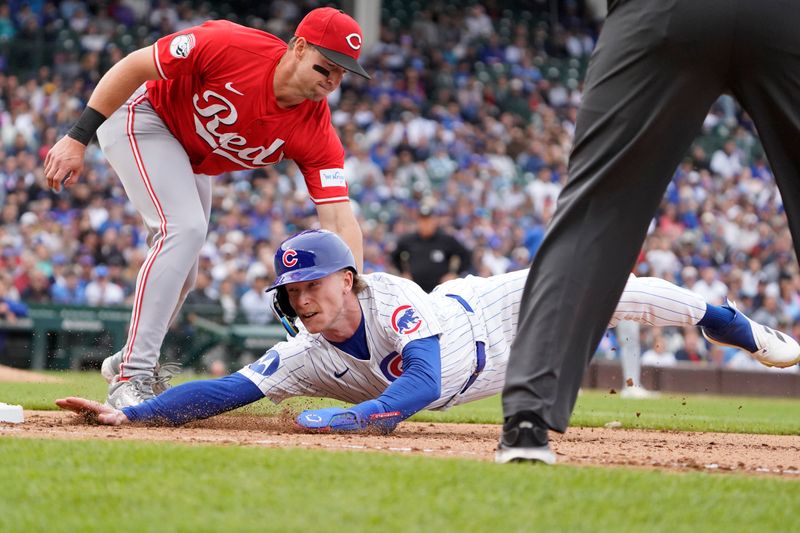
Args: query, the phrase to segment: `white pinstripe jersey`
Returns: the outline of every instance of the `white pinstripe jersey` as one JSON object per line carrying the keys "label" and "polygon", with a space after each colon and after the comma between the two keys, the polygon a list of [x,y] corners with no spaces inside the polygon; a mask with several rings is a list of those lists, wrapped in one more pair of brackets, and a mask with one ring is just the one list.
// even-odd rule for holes
{"label": "white pinstripe jersey", "polygon": [[[510,345],[516,330],[520,299],[527,274],[525,270],[487,278],[470,276],[444,283],[428,294],[410,280],[383,273],[361,275],[367,286],[358,296],[364,314],[369,360],[361,360],[338,349],[318,334],[310,334],[302,328],[298,335],[276,345],[260,359],[239,371],[258,386],[266,396],[276,403],[293,396],[321,396],[356,403],[377,398],[402,372],[402,350],[409,341],[436,335],[441,339],[441,395],[427,409],[441,409],[495,394],[502,389]],[[486,362],[476,380],[461,393],[477,366],[476,347],[477,341],[485,342]],[[448,294],[457,295],[472,311],[467,310],[463,304]]]}

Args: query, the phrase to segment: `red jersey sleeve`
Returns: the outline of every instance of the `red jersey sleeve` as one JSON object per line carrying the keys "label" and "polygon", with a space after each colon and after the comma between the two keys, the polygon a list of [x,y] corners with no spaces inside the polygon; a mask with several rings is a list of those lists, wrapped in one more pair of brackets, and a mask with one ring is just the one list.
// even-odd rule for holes
{"label": "red jersey sleeve", "polygon": [[347,180],[344,171],[344,150],[340,140],[331,122],[330,112],[327,107],[328,103],[324,102],[324,112],[315,114],[314,123],[300,129],[295,140],[296,147],[287,157],[295,161],[304,176],[311,200],[316,204],[342,202],[349,201]]}
{"label": "red jersey sleeve", "polygon": [[203,72],[207,69],[221,56],[229,39],[232,27],[228,21],[209,21],[201,25],[189,28],[161,38],[153,45],[153,52],[155,64],[162,79],[172,79],[182,76]]}

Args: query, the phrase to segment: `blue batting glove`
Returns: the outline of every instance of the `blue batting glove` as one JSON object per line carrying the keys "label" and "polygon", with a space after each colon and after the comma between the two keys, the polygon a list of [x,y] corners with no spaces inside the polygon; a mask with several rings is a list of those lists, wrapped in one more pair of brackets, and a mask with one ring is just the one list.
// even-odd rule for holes
{"label": "blue batting glove", "polygon": [[303,428],[324,432],[329,431],[339,432],[358,431],[373,427],[384,433],[390,433],[403,418],[398,411],[383,413],[363,414],[357,409],[325,408],[316,410],[304,410],[296,419],[296,423]]}
{"label": "blue batting glove", "polygon": [[297,424],[305,428],[321,431],[357,431],[365,428],[366,424],[357,413],[341,408],[335,407],[313,410],[304,410],[296,419]]}

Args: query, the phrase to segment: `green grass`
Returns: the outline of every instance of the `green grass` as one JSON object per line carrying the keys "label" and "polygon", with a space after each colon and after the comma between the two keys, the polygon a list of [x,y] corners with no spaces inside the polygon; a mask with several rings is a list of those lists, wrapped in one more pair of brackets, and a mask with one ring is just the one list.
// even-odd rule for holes
{"label": "green grass", "polygon": [[[619,421],[623,427],[695,431],[710,431],[799,435],[800,431],[800,399],[788,399],[670,394],[656,399],[642,400],[621,399],[619,395],[598,391],[585,391],[579,396],[572,422],[574,426],[598,427],[612,421]],[[55,409],[53,399],[65,396],[81,396],[101,400],[105,397],[106,386],[99,374],[92,372],[63,372],[48,374],[61,377],[65,382],[56,384],[26,383],[0,383],[0,402],[21,404],[27,409]],[[501,419],[501,407],[499,396],[456,407],[444,412],[424,412],[415,416],[413,420],[468,423],[499,423]],[[249,414],[272,415],[287,407],[294,410],[331,405],[344,405],[339,402],[316,399],[293,399],[278,408],[265,400],[244,409]]]}
{"label": "green grass", "polygon": [[800,435],[800,399],[756,397],[739,397],[675,394],[656,399],[642,400],[620,399],[618,395],[611,395],[607,393],[593,392],[580,397],[572,424],[578,426],[599,426],[613,420],[621,422],[624,427],[695,431],[707,431]]}
{"label": "green grass", "polygon": [[[584,391],[578,398],[571,425],[587,427],[599,427],[613,421],[619,422],[626,428],[678,430],[689,431],[782,434],[793,435],[800,434],[800,399],[790,399],[692,395],[684,394],[664,395],[655,399],[642,400],[622,399],[617,395],[599,391]],[[501,405],[499,396],[460,406],[445,412],[426,411],[415,416],[414,420],[474,423],[501,423]]]}
{"label": "green grass", "polygon": [[0,383],[0,401],[7,403],[23,405],[24,409],[43,410],[50,410],[57,409],[53,403],[55,399],[67,396],[78,396],[96,399],[103,399],[107,391],[108,386],[98,372],[64,372],[50,371],[42,374],[60,379],[63,383],[22,383],[6,382]]}
{"label": "green grass", "polygon": [[695,473],[681,474],[639,470],[494,464],[474,461],[362,453],[177,445],[157,443],[82,441],[48,441],[0,438],[0,532],[59,531],[160,531],[588,531],[785,531],[797,524],[796,505],[800,498],[800,483],[781,479]]}
{"label": "green grass", "polygon": [[[560,466],[502,465],[467,460],[363,453],[134,442],[66,441],[0,438],[0,532],[57,531],[502,531],[785,531],[797,523],[795,507],[800,498],[800,480],[794,478],[756,477],[732,474],[676,473],[635,469]],[[578,399],[573,426],[600,426],[613,420],[634,428],[800,434],[800,400],[669,395],[653,400],[625,400],[605,392],[585,391]],[[0,401],[20,403],[29,409],[53,409],[53,399],[71,394],[102,400],[107,387],[97,373],[52,373],[65,381],[57,384],[0,383]],[[500,423],[500,399],[495,397],[440,412],[418,413],[415,420],[475,423]],[[292,410],[338,404],[329,400],[296,399],[287,403]],[[250,414],[272,415],[284,408],[263,401],[243,409]]]}

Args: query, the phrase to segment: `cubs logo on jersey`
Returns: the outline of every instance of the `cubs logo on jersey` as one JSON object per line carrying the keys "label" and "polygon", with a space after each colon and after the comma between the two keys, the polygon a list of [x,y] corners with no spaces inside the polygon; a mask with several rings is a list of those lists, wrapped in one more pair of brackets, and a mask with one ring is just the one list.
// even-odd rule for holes
{"label": "cubs logo on jersey", "polygon": [[265,377],[272,375],[278,368],[280,364],[280,357],[278,352],[274,350],[268,350],[265,355],[255,362],[249,365],[249,368],[253,371]]}
{"label": "cubs logo on jersey", "polygon": [[395,351],[394,351],[389,354],[381,361],[380,366],[381,371],[386,378],[391,382],[395,381],[402,373],[402,355]]}
{"label": "cubs logo on jersey", "polygon": [[403,334],[411,334],[418,330],[422,324],[422,320],[416,311],[411,305],[406,304],[400,306],[395,309],[391,316],[391,326],[396,333]]}

